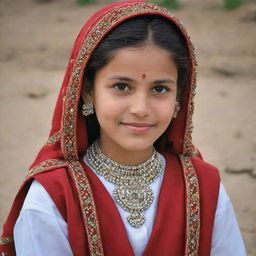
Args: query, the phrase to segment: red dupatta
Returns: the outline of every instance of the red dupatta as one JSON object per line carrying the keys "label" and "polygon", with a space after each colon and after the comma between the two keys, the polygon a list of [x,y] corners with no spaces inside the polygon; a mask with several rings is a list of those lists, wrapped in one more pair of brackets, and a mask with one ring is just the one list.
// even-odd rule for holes
{"label": "red dupatta", "polygon": [[[57,177],[62,170],[67,171],[72,189],[67,193],[74,194],[77,198],[77,202],[86,234],[90,255],[104,255],[95,200],[87,174],[78,158],[86,151],[88,144],[86,126],[79,107],[84,70],[93,51],[108,32],[123,21],[136,16],[153,14],[162,16],[175,24],[186,40],[189,57],[189,79],[181,103],[181,108],[177,118],[172,120],[168,139],[172,144],[172,154],[178,155],[179,161],[183,175],[185,196],[184,201],[185,208],[184,212],[185,222],[184,237],[185,235],[184,255],[198,255],[202,234],[200,224],[202,220],[200,213],[200,195],[198,179],[203,175],[204,169],[209,167],[204,162],[194,157],[196,153],[192,143],[191,135],[192,131],[192,117],[194,109],[193,99],[195,94],[196,80],[196,63],[193,46],[184,28],[178,19],[169,11],[156,5],[135,0],[115,3],[104,8],[95,13],[86,23],[79,34],[74,44],[60,92],[57,101],[52,121],[52,126],[47,143],[43,146],[31,167],[29,173],[16,198],[8,218],[4,226],[3,234],[0,240],[0,252],[5,253],[1,255],[16,255],[13,243],[13,229],[32,179],[35,178],[40,180],[40,176],[44,173]],[[213,213],[216,206],[218,186],[215,186],[212,208]],[[65,211],[59,203],[55,201],[61,213],[65,216]],[[207,190],[204,184],[200,188]],[[215,178],[214,184],[218,182],[218,178]],[[208,240],[207,251],[210,242]]]}

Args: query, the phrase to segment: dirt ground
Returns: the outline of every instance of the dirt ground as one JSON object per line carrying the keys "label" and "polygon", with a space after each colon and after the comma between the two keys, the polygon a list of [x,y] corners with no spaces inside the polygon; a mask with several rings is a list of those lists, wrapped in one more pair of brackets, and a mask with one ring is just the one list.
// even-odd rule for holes
{"label": "dirt ground", "polygon": [[[182,9],[175,12],[183,21],[195,45],[199,62],[199,73],[194,124],[194,141],[203,154],[205,159],[219,168],[223,182],[233,203],[249,256],[256,255],[256,111],[256,68],[256,2],[248,0],[246,4],[240,8],[232,11],[225,11],[217,6],[216,1],[184,0]],[[95,11],[100,8],[101,4],[82,6],[77,5],[74,0],[56,0],[41,5],[32,0],[0,0],[0,112],[1,119],[0,126],[0,167],[1,171],[0,180],[0,226],[5,219],[18,188],[25,176],[29,165],[32,161],[40,147],[46,141],[50,126],[51,118],[57,94],[63,78],[69,54],[76,35],[89,16]]]}

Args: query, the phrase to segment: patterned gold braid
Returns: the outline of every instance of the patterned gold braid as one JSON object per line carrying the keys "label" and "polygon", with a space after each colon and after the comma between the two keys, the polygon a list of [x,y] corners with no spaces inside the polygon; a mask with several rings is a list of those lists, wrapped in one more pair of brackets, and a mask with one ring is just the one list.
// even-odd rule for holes
{"label": "patterned gold braid", "polygon": [[199,243],[200,225],[200,206],[199,189],[199,185],[196,173],[192,164],[190,157],[185,157],[187,156],[180,155],[180,159],[182,164],[186,190],[186,236],[185,255],[192,256],[197,256],[198,254]]}
{"label": "patterned gold braid", "polygon": [[100,232],[99,227],[94,200],[91,189],[90,185],[86,176],[83,168],[78,161],[73,161],[69,163],[69,164],[77,189],[79,197],[83,219],[87,234],[88,238],[89,246],[91,254],[89,255],[95,256],[104,255]]}
{"label": "patterned gold braid", "polygon": [[57,143],[59,140],[60,142],[60,136],[61,138],[60,133],[60,131],[56,132],[52,135],[52,136],[48,138],[47,143],[46,141],[45,145],[51,145]]}
{"label": "patterned gold braid", "polygon": [[0,245],[1,245],[13,242],[14,241],[13,236],[8,236],[6,237],[0,237]]}
{"label": "patterned gold braid", "polygon": [[67,165],[67,161],[55,159],[50,159],[42,162],[33,168],[29,170],[27,177],[30,177],[40,172],[46,171],[51,169]]}

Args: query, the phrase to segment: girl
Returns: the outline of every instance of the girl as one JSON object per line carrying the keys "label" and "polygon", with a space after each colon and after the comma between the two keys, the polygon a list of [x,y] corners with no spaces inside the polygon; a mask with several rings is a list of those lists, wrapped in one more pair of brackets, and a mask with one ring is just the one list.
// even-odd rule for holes
{"label": "girl", "polygon": [[1,255],[145,255],[245,255],[244,246],[231,204],[220,181],[218,172],[215,168],[203,161],[201,156],[192,144],[191,135],[192,130],[193,100],[196,82],[196,63],[192,43],[180,22],[168,10],[137,0],[116,3],[106,7],[94,14],[85,25],[76,39],[54,113],[50,137],[39,153],[30,170],[27,178],[19,192],[4,227],[1,243]]}

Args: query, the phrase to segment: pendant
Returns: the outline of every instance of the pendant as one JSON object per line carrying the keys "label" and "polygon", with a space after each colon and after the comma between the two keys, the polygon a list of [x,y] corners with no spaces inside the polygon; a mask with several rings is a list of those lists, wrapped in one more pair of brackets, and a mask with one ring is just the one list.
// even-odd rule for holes
{"label": "pendant", "polygon": [[125,210],[131,213],[127,218],[128,222],[134,227],[138,228],[139,227],[144,223],[146,219],[142,212],[145,210],[152,204],[154,197],[152,189],[147,185],[145,184],[141,185],[141,183],[131,182],[132,186],[121,185],[116,187],[113,192],[113,195],[118,204],[122,206]]}
{"label": "pendant", "polygon": [[127,217],[128,222],[132,225],[130,226],[136,227],[134,228],[138,228],[142,225],[143,225],[146,219],[144,215],[140,213],[133,213]]}

